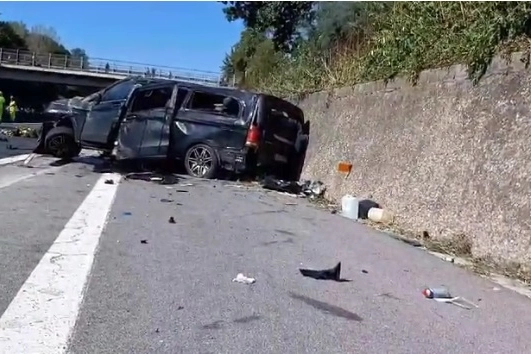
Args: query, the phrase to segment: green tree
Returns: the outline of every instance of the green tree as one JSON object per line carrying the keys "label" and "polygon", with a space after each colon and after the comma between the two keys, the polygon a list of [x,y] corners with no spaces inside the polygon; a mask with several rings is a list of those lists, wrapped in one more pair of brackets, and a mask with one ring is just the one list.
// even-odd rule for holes
{"label": "green tree", "polygon": [[276,52],[274,42],[264,34],[251,28],[249,28],[242,32],[240,40],[237,44],[232,47],[230,53],[227,52],[221,68],[224,76],[230,83],[234,78],[238,85],[243,87],[255,85],[261,81],[261,76],[269,70],[273,70],[282,57],[282,53]]}
{"label": "green tree", "polygon": [[230,52],[225,54],[225,56],[222,62],[222,64],[220,68],[224,81],[232,83],[232,82],[235,77],[236,71],[234,65],[233,59],[234,51],[234,47],[232,47]]}
{"label": "green tree", "polygon": [[293,49],[293,45],[297,38],[300,25],[305,22],[309,22],[312,15],[312,9],[315,2],[309,1],[273,1],[265,2],[259,1],[255,2],[247,1],[221,1],[225,6],[223,10],[228,21],[243,20],[245,27],[264,33],[270,34],[276,49],[279,49],[287,52]]}
{"label": "green tree", "polygon": [[13,49],[26,49],[26,44],[24,38],[17,34],[8,22],[0,21],[0,48]]}
{"label": "green tree", "polygon": [[89,67],[89,58],[84,49],[78,48],[77,47],[70,50],[70,53],[72,64],[82,68],[84,69]]}

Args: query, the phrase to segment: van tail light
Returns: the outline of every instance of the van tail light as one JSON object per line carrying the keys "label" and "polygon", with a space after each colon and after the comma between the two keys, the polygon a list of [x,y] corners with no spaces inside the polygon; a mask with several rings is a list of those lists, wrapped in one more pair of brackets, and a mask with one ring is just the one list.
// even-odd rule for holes
{"label": "van tail light", "polygon": [[249,129],[247,136],[246,142],[246,146],[252,148],[256,148],[259,146],[261,138],[261,134],[260,129],[256,126],[252,125]]}

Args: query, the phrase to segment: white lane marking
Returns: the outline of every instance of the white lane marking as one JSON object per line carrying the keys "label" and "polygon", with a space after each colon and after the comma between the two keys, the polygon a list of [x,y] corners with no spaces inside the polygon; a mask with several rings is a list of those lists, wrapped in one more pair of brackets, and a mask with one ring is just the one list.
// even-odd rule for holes
{"label": "white lane marking", "polygon": [[[29,172],[28,174],[27,169],[22,169],[19,171],[11,171],[11,173],[7,174],[0,173],[0,189],[7,187],[22,181],[30,178],[48,173],[54,173],[58,170],[68,165],[68,164],[61,166],[56,166],[40,170]],[[42,161],[47,162],[53,162],[59,159],[38,154],[28,154],[25,159],[19,159],[24,161],[22,166],[27,167],[29,162],[33,161],[35,157],[39,157],[43,159]],[[92,158],[97,156],[97,152],[91,151],[83,151],[78,158],[74,159],[74,162],[80,162],[78,160],[82,161],[83,158]],[[99,160],[95,160],[94,162],[99,162]],[[2,160],[0,158],[0,166]],[[25,156],[23,155],[17,155],[20,156]]]}
{"label": "white lane marking", "polygon": [[[68,341],[74,327],[84,294],[86,281],[91,270],[96,250],[114,200],[121,178],[119,174],[110,173],[102,175],[86,198],[75,212],[55,241],[25,282],[6,310],[0,318],[0,353],[49,354],[66,353]],[[106,179],[112,179],[115,184],[105,184]]]}
{"label": "white lane marking", "polygon": [[48,173],[53,173],[65,166],[60,166],[58,167],[53,167],[29,173],[30,174],[14,175],[10,175],[4,176],[0,175],[0,189],[6,188],[12,185],[30,178]]}
{"label": "white lane marking", "polygon": [[31,156],[31,154],[20,154],[22,155],[17,155],[0,159],[0,165],[5,165],[21,161],[25,160]]}

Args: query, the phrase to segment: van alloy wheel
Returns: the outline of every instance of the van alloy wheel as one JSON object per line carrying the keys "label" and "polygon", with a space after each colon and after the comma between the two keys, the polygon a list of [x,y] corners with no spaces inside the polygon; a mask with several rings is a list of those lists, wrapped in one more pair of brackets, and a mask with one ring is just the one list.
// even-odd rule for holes
{"label": "van alloy wheel", "polygon": [[202,177],[206,176],[213,166],[213,161],[214,157],[208,149],[202,146],[196,146],[189,151],[187,161],[188,169],[194,177]]}
{"label": "van alloy wheel", "polygon": [[48,145],[49,150],[55,155],[56,154],[60,154],[64,153],[67,148],[66,140],[64,135],[56,135],[49,140]]}

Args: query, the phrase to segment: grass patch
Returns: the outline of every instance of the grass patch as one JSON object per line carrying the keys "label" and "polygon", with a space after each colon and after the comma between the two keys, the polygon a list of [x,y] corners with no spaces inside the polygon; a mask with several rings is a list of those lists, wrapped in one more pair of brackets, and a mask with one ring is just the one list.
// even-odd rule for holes
{"label": "grass patch", "polygon": [[[400,75],[406,75],[414,85],[422,70],[445,67],[455,64],[468,65],[470,78],[477,83],[486,71],[493,57],[498,54],[519,51],[529,51],[531,28],[531,2],[464,2],[396,2],[392,4],[367,3],[360,13],[362,26],[354,27],[347,36],[323,49],[310,41],[303,42],[293,54],[264,57],[264,53],[255,51],[254,57],[247,58],[251,69],[247,69],[246,85],[281,96],[291,96],[354,85],[358,83],[381,80],[388,81]],[[258,70],[262,62],[263,69]]]}

